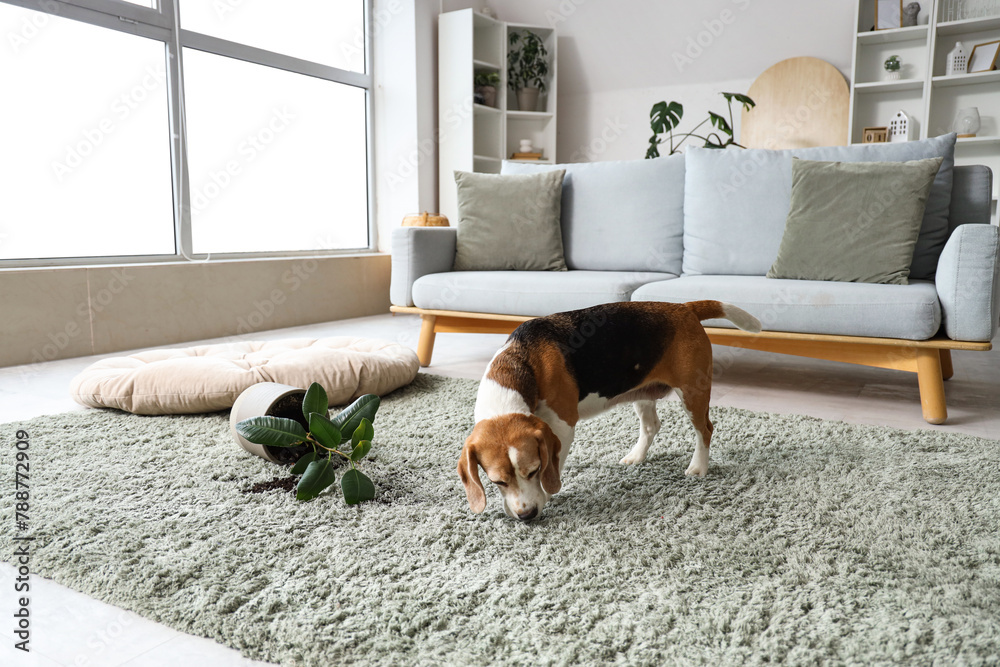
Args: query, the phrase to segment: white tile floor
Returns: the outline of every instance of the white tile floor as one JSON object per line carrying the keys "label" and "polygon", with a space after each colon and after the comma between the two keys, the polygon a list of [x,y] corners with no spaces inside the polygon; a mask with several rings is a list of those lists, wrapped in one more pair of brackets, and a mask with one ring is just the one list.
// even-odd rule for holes
{"label": "white tile floor", "polygon": [[[955,377],[946,384],[950,423],[934,428],[922,420],[915,376],[906,373],[718,347],[715,351],[718,374],[713,391],[713,404],[913,429],[928,428],[1000,439],[1000,349],[987,353],[954,353]],[[13,648],[14,640],[9,623],[0,624],[0,665],[52,667],[56,665],[153,667],[179,664],[225,666],[265,664],[244,659],[237,652],[203,638],[189,636],[37,577],[32,577],[32,652],[27,655]],[[98,357],[89,357],[0,369],[0,423],[80,409],[68,396],[69,380]],[[415,347],[420,325],[416,318],[384,315],[254,334],[255,339],[352,335],[389,340]],[[433,365],[427,372],[478,379],[505,335],[439,334]],[[13,567],[0,563],[0,613],[6,619],[13,610]]]}

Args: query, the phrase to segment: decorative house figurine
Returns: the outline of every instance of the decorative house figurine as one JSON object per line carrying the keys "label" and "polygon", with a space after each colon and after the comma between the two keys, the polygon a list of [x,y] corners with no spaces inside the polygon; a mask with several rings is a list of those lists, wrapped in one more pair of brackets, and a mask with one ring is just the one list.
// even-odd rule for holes
{"label": "decorative house figurine", "polygon": [[915,129],[915,124],[911,119],[904,111],[900,110],[894,115],[889,124],[889,141],[893,143],[910,141],[914,139]]}
{"label": "decorative house figurine", "polygon": [[968,58],[963,44],[960,40],[949,53],[947,57],[946,70],[946,75],[966,74],[968,67]]}

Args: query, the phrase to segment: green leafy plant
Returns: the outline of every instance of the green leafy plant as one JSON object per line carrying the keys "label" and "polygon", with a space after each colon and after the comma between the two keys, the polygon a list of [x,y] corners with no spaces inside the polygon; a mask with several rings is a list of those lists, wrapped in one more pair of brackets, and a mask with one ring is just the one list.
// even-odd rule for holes
{"label": "green leafy plant", "polygon": [[491,86],[496,87],[500,82],[500,75],[496,72],[483,72],[475,75],[474,82],[475,86]]}
{"label": "green leafy plant", "polygon": [[[684,141],[691,137],[702,140],[705,148],[723,149],[729,146],[743,147],[734,140],[732,104],[734,100],[741,104],[747,112],[755,106],[755,102],[749,97],[743,94],[722,92],[728,104],[729,119],[710,111],[709,116],[689,132],[675,135],[674,131],[680,124],[684,112],[683,105],[675,101],[669,103],[662,101],[654,104],[650,112],[650,125],[653,133],[649,140],[649,144],[646,155],[647,159],[660,157],[659,144],[668,143],[670,149],[668,155],[676,153]],[[717,129],[703,136],[695,132],[706,123]]]}
{"label": "green leafy plant", "polygon": [[345,502],[352,505],[375,497],[374,483],[355,466],[369,453],[374,435],[373,421],[380,404],[379,396],[368,394],[360,397],[332,419],[328,417],[328,395],[319,383],[312,383],[303,398],[302,411],[309,430],[296,420],[271,416],[261,416],[243,420],[236,425],[237,432],[250,442],[277,447],[293,447],[302,444],[312,444],[312,450],[301,456],[291,469],[293,475],[302,475],[296,489],[297,500],[311,500],[336,481],[333,458],[335,454],[348,462],[350,467],[340,479]]}
{"label": "green leafy plant", "polygon": [[884,69],[888,72],[895,72],[899,71],[901,67],[901,63],[900,59],[898,55],[891,55],[884,63]]}
{"label": "green leafy plant", "polygon": [[546,77],[549,71],[547,50],[541,37],[529,30],[511,32],[509,36],[509,43],[511,47],[519,46],[519,48],[511,48],[508,54],[508,86],[516,91],[530,87],[536,87],[541,91],[546,90]]}

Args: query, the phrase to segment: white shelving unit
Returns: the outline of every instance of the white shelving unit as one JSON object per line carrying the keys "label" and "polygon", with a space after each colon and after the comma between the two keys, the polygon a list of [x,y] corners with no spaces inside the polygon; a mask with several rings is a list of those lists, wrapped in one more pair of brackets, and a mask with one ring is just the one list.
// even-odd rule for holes
{"label": "white shelving unit", "polygon": [[[500,22],[469,9],[440,14],[438,27],[439,154],[439,210],[456,225],[458,220],[454,170],[487,173],[499,173],[502,161],[518,150],[520,139],[531,139],[534,148],[543,154],[542,162],[554,163],[556,159],[557,40],[555,31],[549,27]],[[507,57],[510,32],[529,29],[542,38],[549,54],[550,71],[546,90],[539,96],[538,111],[518,110],[516,95],[507,86]],[[481,72],[497,72],[500,76],[496,108],[474,103],[474,76]]]}
{"label": "white shelving unit", "polygon": [[[904,110],[917,124],[920,139],[952,132],[952,122],[959,108],[974,106],[979,108],[983,125],[975,138],[958,139],[956,147],[956,164],[985,164],[994,171],[993,220],[997,225],[997,189],[1000,182],[1000,71],[945,76],[947,56],[957,41],[962,41],[969,52],[975,44],[1000,39],[1000,16],[944,22],[940,3],[930,11],[925,24],[897,29],[873,31],[875,0],[858,0],[856,16],[856,35],[852,69],[850,124],[850,143],[861,143],[864,127],[886,126],[897,110]],[[900,80],[887,80],[882,64],[891,55],[899,55],[903,65]]]}

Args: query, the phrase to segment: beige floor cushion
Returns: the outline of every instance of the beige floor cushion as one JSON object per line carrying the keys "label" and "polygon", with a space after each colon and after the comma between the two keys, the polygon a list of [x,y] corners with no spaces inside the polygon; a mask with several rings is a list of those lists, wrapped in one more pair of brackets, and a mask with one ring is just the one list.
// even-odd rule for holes
{"label": "beige floor cushion", "polygon": [[98,361],[79,374],[71,383],[71,396],[84,406],[113,408],[144,415],[182,414],[212,412],[230,408],[243,389],[260,382],[276,382],[304,388],[317,381],[327,390],[331,406],[345,404],[357,397],[369,393],[382,395],[411,382],[418,372],[419,362],[413,350],[395,343],[351,337],[333,337],[320,339],[296,339],[265,342],[243,342],[151,351]]}

